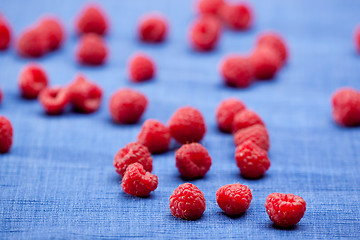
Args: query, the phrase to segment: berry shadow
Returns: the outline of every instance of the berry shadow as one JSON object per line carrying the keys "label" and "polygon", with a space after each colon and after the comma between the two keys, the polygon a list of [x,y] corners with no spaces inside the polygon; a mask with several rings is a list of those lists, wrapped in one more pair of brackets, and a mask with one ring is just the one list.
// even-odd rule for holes
{"label": "berry shadow", "polygon": [[283,227],[277,226],[277,225],[273,223],[269,223],[268,225],[267,223],[267,228],[270,229],[285,231],[295,231],[299,229],[300,229],[298,225],[295,225],[287,227]]}
{"label": "berry shadow", "polygon": [[155,199],[155,195],[152,193],[151,192],[149,196],[141,197],[137,196],[133,196],[124,192],[123,190],[120,194],[120,197],[123,198],[130,200],[141,200],[146,199],[151,200]]}
{"label": "berry shadow", "polygon": [[219,210],[218,215],[221,215],[234,220],[238,219],[243,218],[246,216],[247,212],[241,213],[243,214],[233,215],[229,215],[222,211],[220,211]]}

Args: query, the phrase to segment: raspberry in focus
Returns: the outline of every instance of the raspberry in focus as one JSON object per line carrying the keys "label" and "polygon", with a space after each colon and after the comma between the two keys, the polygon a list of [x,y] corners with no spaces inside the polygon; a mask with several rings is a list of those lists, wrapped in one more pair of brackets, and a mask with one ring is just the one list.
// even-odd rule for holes
{"label": "raspberry in focus", "polygon": [[107,57],[108,52],[106,44],[102,37],[96,34],[92,33],[88,33],[88,34],[83,35],[79,43],[76,54],[78,62],[83,64],[92,65],[100,65],[104,63]]}
{"label": "raspberry in focus", "polygon": [[244,57],[238,56],[228,56],[230,57],[226,57],[221,66],[221,73],[224,81],[227,85],[240,88],[244,88],[249,86],[253,81],[253,69],[252,64],[251,64],[249,59]]}
{"label": "raspberry in focus", "polygon": [[213,49],[216,47],[221,34],[221,24],[219,20],[215,17],[208,15],[201,17],[195,21],[192,25],[190,29],[190,42],[194,49],[198,50],[199,51],[208,51]]}
{"label": "raspberry in focus", "polygon": [[5,50],[7,49],[10,43],[12,32],[11,34],[11,30],[10,26],[3,16],[0,15],[0,51]]}
{"label": "raspberry in focus", "polygon": [[149,15],[144,17],[140,20],[138,33],[141,40],[145,42],[154,43],[158,43],[164,41],[167,35],[168,27],[167,20],[163,17],[162,16],[153,14],[154,15]]}
{"label": "raspberry in focus", "polygon": [[46,40],[48,50],[55,50],[59,48],[62,44],[65,36],[65,32],[61,23],[57,18],[53,17],[46,17],[41,20],[39,25],[38,27],[42,33],[43,33]]}
{"label": "raspberry in focus", "polygon": [[229,133],[232,131],[232,127],[234,118],[236,114],[246,109],[246,105],[239,100],[235,98],[230,98],[221,102],[217,108],[216,113],[216,117],[218,126],[221,131]]}
{"label": "raspberry in focus", "polygon": [[280,69],[282,64],[282,60],[280,58],[279,54],[277,53],[271,48],[264,46],[263,47],[259,47],[255,50],[250,59],[254,69],[254,74],[255,78],[260,79],[271,79],[275,77],[277,73]]}
{"label": "raspberry in focus", "polygon": [[241,145],[243,143],[248,140],[254,143],[263,149],[267,151],[269,148],[270,144],[269,135],[267,130],[264,125],[257,124],[252,126],[238,130],[234,135],[234,140],[235,146]]}
{"label": "raspberry in focus", "polygon": [[50,115],[54,115],[61,114],[69,102],[70,98],[69,100],[68,88],[54,87],[52,88],[46,88],[41,91],[39,95],[39,100],[44,109],[46,113]]}
{"label": "raspberry in focus", "polygon": [[348,87],[343,88],[339,89],[333,94],[332,99],[332,103],[333,111],[332,113],[334,121],[339,125],[351,127],[352,126],[356,126],[360,125],[360,92],[352,88]]}
{"label": "raspberry in focus", "polygon": [[245,109],[245,110],[238,113],[234,116],[234,118],[232,128],[232,132],[235,133],[239,130],[245,128],[252,126],[257,124],[264,125],[264,124],[260,116],[253,111],[248,109]]}
{"label": "raspberry in focus", "polygon": [[13,139],[13,130],[11,122],[6,117],[2,116],[0,116],[0,153],[7,153],[10,149],[12,145]]}
{"label": "raspberry in focus", "polygon": [[47,76],[45,72],[39,65],[33,63],[29,63],[31,64],[26,65],[21,72],[19,78],[19,85],[20,91],[23,97],[30,99],[34,99],[38,97],[39,93],[48,86],[48,80]]}
{"label": "raspberry in focus", "polygon": [[17,42],[17,50],[20,55],[24,57],[33,57],[35,58],[43,56],[48,50],[48,45],[44,32],[43,33],[39,27],[36,28],[32,28],[24,31],[20,36]]}
{"label": "raspberry in focus", "polygon": [[288,51],[285,40],[278,34],[273,32],[267,32],[260,35],[257,40],[257,46],[260,47],[267,47],[275,51],[280,57],[281,61],[281,65],[282,65],[287,61],[288,57]]}
{"label": "raspberry in focus", "polygon": [[90,33],[94,33],[100,35],[105,35],[108,29],[108,22],[105,14],[103,11],[99,6],[95,5],[88,5],[83,9],[78,18],[76,24],[76,28],[78,33],[83,34]]}
{"label": "raspberry in focus", "polygon": [[129,73],[130,79],[134,82],[141,82],[152,79],[155,74],[156,69],[152,59],[148,56],[144,54],[140,53],[138,54],[137,54],[132,57],[131,58],[129,62]]}
{"label": "raspberry in focus", "polygon": [[207,14],[217,15],[220,13],[220,9],[224,6],[224,0],[200,0],[198,4],[198,11],[202,14],[206,15]]}
{"label": "raspberry in focus", "polygon": [[245,30],[251,27],[251,26],[253,19],[253,14],[251,9],[249,5],[243,4],[236,4],[232,5],[226,4],[221,8],[220,15],[223,20],[231,29],[238,30]]}
{"label": "raspberry in focus", "polygon": [[148,119],[143,124],[140,133],[137,138],[137,141],[141,144],[147,147],[150,152],[153,153],[161,153],[166,152],[169,148],[171,137],[169,130],[166,126],[159,121],[158,120]]}
{"label": "raspberry in focus", "polygon": [[250,189],[245,185],[237,183],[235,184],[229,184],[221,187],[217,190],[216,195],[216,199],[217,203],[222,210],[228,215],[232,216],[241,214],[245,212],[250,206],[252,199],[252,194]]}

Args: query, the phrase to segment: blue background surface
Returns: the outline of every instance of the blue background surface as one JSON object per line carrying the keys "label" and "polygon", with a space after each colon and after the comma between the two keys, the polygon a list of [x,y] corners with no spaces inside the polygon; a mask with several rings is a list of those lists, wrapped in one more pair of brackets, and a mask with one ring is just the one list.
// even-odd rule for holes
{"label": "blue background surface", "polygon": [[[331,117],[330,96],[339,87],[350,86],[360,89],[360,57],[355,52],[353,44],[353,30],[359,22],[360,1],[320,0],[289,1],[285,0],[251,1],[255,14],[255,25],[250,31],[242,32],[225,31],[217,49],[209,53],[196,53],[190,49],[187,38],[188,27],[195,16],[193,2],[181,0],[127,1],[100,1],[111,21],[111,30],[106,38],[110,51],[110,56],[106,65],[94,68],[77,65],[73,54],[79,37],[74,34],[73,21],[85,1],[37,1],[1,0],[0,10],[10,22],[16,35],[44,14],[53,13],[62,19],[67,31],[67,38],[63,48],[38,60],[46,70],[52,85],[62,85],[71,81],[79,71],[102,86],[105,94],[101,109],[94,114],[84,115],[69,111],[58,117],[46,117],[38,101],[24,101],[19,95],[17,80],[20,69],[30,61],[17,56],[13,47],[0,55],[0,85],[5,95],[0,112],[12,121],[15,134],[13,147],[8,154],[0,155],[0,239],[55,239],[143,237],[152,239],[219,238],[275,239],[282,238],[304,239],[315,238],[336,239],[344,237],[360,238],[360,128],[342,128],[335,125]],[[169,196],[178,185],[184,183],[175,166],[174,151],[154,156],[154,172],[159,178],[158,189],[147,198],[138,198],[127,195],[121,190],[119,178],[112,164],[115,153],[127,143],[135,140],[143,121],[150,117],[166,122],[177,108],[184,105],[192,105],[202,112],[206,120],[208,131],[202,142],[209,150],[213,164],[205,178],[193,181],[205,194],[207,208],[202,218],[197,221],[186,221],[172,217],[168,205]],[[221,100],[233,96],[240,98],[263,118],[270,132],[271,146],[269,153],[272,165],[264,178],[257,180],[246,180],[241,177],[235,163],[232,137],[217,130],[214,114],[216,107]],[[273,81],[256,83],[247,89],[235,89],[224,86],[218,73],[218,63],[228,53],[246,53],[253,49],[257,33],[269,29],[277,30],[287,39],[290,51],[290,61]],[[273,192],[295,193],[307,201],[307,211],[299,224],[291,230],[282,230],[274,227],[266,214],[264,205],[266,196]],[[111,122],[108,110],[108,99],[115,90],[125,86],[134,88],[146,94],[150,104],[141,121],[135,125],[116,125]],[[238,218],[228,218],[216,204],[215,193],[220,186],[236,182],[248,185],[253,192],[253,200],[247,213]],[[138,17],[155,10],[166,15],[170,24],[169,38],[164,44],[150,45],[139,42],[135,36]],[[157,77],[148,83],[132,84],[127,77],[126,66],[128,58],[136,51],[144,51],[153,57],[158,67]]]}

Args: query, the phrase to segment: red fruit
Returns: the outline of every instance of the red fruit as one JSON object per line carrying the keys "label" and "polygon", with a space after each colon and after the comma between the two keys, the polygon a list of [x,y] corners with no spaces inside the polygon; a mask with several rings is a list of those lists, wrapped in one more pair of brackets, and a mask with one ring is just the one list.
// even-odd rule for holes
{"label": "red fruit", "polygon": [[137,162],[128,166],[122,180],[121,186],[124,191],[128,194],[135,196],[143,197],[147,196],[158,187],[158,177],[145,170],[142,164],[141,164]]}
{"label": "red fruit", "polygon": [[89,33],[93,33],[97,34],[102,35],[106,34],[108,27],[108,22],[105,14],[99,6],[95,5],[87,5],[82,11],[79,16],[76,24],[76,28],[78,32],[78,33],[82,34]]}
{"label": "red fruit", "polygon": [[38,28],[29,29],[23,32],[19,38],[17,44],[17,49],[19,54],[25,57],[40,57],[44,55],[48,50],[48,45],[47,40],[44,33],[41,29],[37,27]]}
{"label": "red fruit", "polygon": [[280,58],[282,63],[280,64],[283,65],[287,60],[288,56],[288,52],[287,48],[286,43],[280,35],[276,33],[270,32],[269,32],[261,34],[258,38],[257,43],[258,48],[259,47],[267,47],[273,50],[278,54]]}
{"label": "red fruit", "polygon": [[254,111],[247,109],[244,110],[236,114],[234,117],[232,128],[232,132],[235,133],[239,130],[245,128],[252,126],[257,124],[264,125],[264,124],[262,120],[259,116],[259,115],[254,112]]}
{"label": "red fruit", "polygon": [[282,60],[280,58],[278,53],[276,52],[271,48],[264,46],[262,47],[258,47],[252,55],[251,58],[251,62],[253,65],[255,78],[260,79],[270,79],[274,78],[277,73],[280,69],[282,64]]}
{"label": "red fruit", "polygon": [[238,56],[228,56],[230,57],[226,57],[221,66],[221,73],[223,77],[225,83],[230,86],[242,88],[248,87],[253,81],[253,68],[251,63],[249,59],[244,57]]}
{"label": "red fruit", "polygon": [[150,152],[153,153],[159,153],[166,152],[168,149],[170,144],[171,136],[168,128],[163,124],[159,121],[151,119],[147,119],[143,124],[140,133],[137,138],[137,141],[141,144],[147,147]]}
{"label": "red fruit", "polygon": [[176,217],[188,220],[196,220],[202,216],[206,208],[205,198],[202,192],[194,185],[190,183],[185,183],[180,185],[175,189],[173,193],[170,197],[170,202],[169,204],[172,215]]}
{"label": "red fruit", "polygon": [[355,47],[358,53],[360,53],[360,27],[359,25],[355,31]]}
{"label": "red fruit", "polygon": [[22,96],[26,98],[31,99],[37,98],[40,92],[48,86],[48,81],[47,76],[45,72],[41,67],[41,66],[33,63],[29,63],[31,64],[26,65],[21,72],[19,78],[19,86]]}
{"label": "red fruit", "polygon": [[267,151],[269,148],[270,143],[269,142],[269,136],[265,126],[257,124],[252,126],[238,130],[234,135],[234,140],[235,146],[241,145],[243,143],[248,140],[254,143],[260,147]]}
{"label": "red fruit", "polygon": [[222,210],[227,214],[231,216],[236,215],[238,215],[244,213],[250,206],[250,205],[252,198],[252,194],[249,188],[245,185],[243,185],[238,183],[236,184],[229,184],[221,187],[217,190],[216,195],[216,199],[217,203]]}
{"label": "red fruit", "polygon": [[5,50],[8,48],[11,38],[11,31],[10,26],[7,22],[4,17],[0,15],[0,52],[1,50]]}
{"label": "red fruit", "polygon": [[50,115],[56,115],[62,113],[65,108],[69,102],[69,98],[68,89],[64,88],[56,87],[52,88],[46,88],[41,91],[39,95],[39,100],[43,107],[46,113]]}
{"label": "red fruit", "polygon": [[129,64],[129,75],[130,79],[134,82],[142,82],[150,79],[154,77],[155,71],[155,66],[151,58],[148,56],[144,54],[137,54],[131,58]]}
{"label": "red fruit", "polygon": [[13,139],[13,130],[11,122],[5,117],[4,116],[0,116],[0,153],[7,153],[10,149],[12,145]]}
{"label": "red fruit", "polygon": [[117,123],[122,123],[127,124],[136,123],[141,117],[146,109],[148,102],[146,97],[141,93],[137,91],[130,89],[121,89],[113,94],[110,100],[110,111],[113,121]]}
{"label": "red fruit", "polygon": [[243,143],[237,147],[235,153],[235,157],[236,161],[241,173],[244,177],[254,179],[263,176],[270,166],[270,162],[266,151],[258,146],[253,142],[248,140]]}
{"label": "red fruit", "polygon": [[246,4],[239,4],[233,5],[225,4],[221,9],[220,14],[224,22],[231,28],[235,30],[244,30],[249,29],[251,25],[253,20],[253,14],[251,8]]}
{"label": "red fruit", "polygon": [[228,132],[228,133],[232,131],[232,128],[234,117],[236,114],[244,110],[245,110],[246,106],[242,102],[235,98],[228,98],[220,103],[216,111],[216,117],[218,126],[220,130],[224,132]]}
{"label": "red fruit", "polygon": [[138,29],[138,31],[139,37],[142,41],[152,43],[158,43],[164,41],[167,35],[168,28],[167,21],[165,18],[159,15],[150,15],[143,17],[140,21]]}
{"label": "red fruit", "polygon": [[116,172],[122,177],[123,177],[128,166],[134,163],[140,163],[148,173],[152,171],[152,165],[153,161],[149,152],[147,148],[144,146],[138,143],[129,143],[123,148],[118,151],[115,156],[113,164],[116,169]]}
{"label": "red fruit", "polygon": [[61,23],[57,18],[51,17],[46,17],[40,21],[39,27],[38,27],[42,33],[43,33],[46,40],[47,45],[47,49],[52,50],[58,49],[62,44],[65,35],[64,30]]}
{"label": "red fruit", "polygon": [[333,94],[332,99],[333,113],[333,117],[336,123],[343,126],[355,126],[360,125],[360,92],[356,90],[349,87],[345,87],[338,90]]}
{"label": "red fruit", "polygon": [[0,104],[2,102],[3,96],[1,88],[0,89]]}
{"label": "red fruit", "polygon": [[211,166],[211,158],[208,153],[207,149],[198,143],[191,143],[189,144],[185,144],[180,148],[176,151],[175,155],[176,161],[176,165],[181,175],[185,178],[196,178],[203,177],[209,170]]}
{"label": "red fruit", "polygon": [[221,32],[221,25],[220,21],[216,18],[212,16],[208,15],[201,17],[195,21],[191,27],[190,32],[190,41],[193,48],[199,51],[208,51],[214,49],[217,45]]}
{"label": "red fruit", "polygon": [[292,194],[277,193],[273,193],[268,195],[265,204],[266,211],[269,216],[270,220],[280,227],[289,227],[298,223],[304,215],[306,208],[306,203],[304,199],[299,196]]}
{"label": "red fruit", "polygon": [[220,13],[220,9],[222,8],[225,3],[224,4],[224,0],[200,0],[198,4],[198,11],[202,14],[208,14],[217,15]]}
{"label": "red fruit", "polygon": [[104,63],[107,57],[107,47],[105,42],[99,35],[91,33],[83,35],[79,43],[76,55],[79,63],[91,65],[100,65]]}
{"label": "red fruit", "polygon": [[201,112],[196,109],[192,107],[181,107],[174,113],[170,119],[169,124],[170,133],[172,137],[180,143],[185,144],[185,143],[196,142],[201,141],[206,132],[206,126]]}

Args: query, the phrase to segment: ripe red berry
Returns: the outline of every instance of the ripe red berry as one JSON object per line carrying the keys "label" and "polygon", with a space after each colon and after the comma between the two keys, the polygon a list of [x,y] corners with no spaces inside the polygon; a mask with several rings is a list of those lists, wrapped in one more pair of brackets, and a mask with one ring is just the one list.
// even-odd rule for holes
{"label": "ripe red berry", "polygon": [[185,178],[199,178],[204,176],[209,170],[211,166],[211,158],[206,148],[201,145],[202,144],[196,143],[192,143],[188,144],[185,144],[175,152],[176,165],[181,175]]}
{"label": "ripe red berry", "polygon": [[155,70],[156,72],[155,66],[152,60],[149,56],[146,55],[141,53],[142,54],[137,54],[132,57],[131,58],[129,62],[129,75],[130,79],[134,82],[142,82],[151,79],[155,74]]}
{"label": "ripe red berry", "polygon": [[230,98],[221,102],[218,107],[216,111],[216,117],[218,126],[221,131],[230,133],[232,130],[233,121],[236,114],[244,110],[245,110],[246,106],[242,102],[235,98]]}
{"label": "ripe red berry", "polygon": [[336,123],[343,126],[355,126],[360,125],[360,92],[354,89],[347,87],[338,90],[333,94],[332,99],[333,113],[333,117]]}
{"label": "ripe red berry", "polygon": [[237,146],[235,153],[235,157],[236,161],[241,173],[244,177],[254,179],[263,176],[270,166],[270,162],[266,151],[253,142],[248,140],[242,143],[241,145]]}
{"label": "ripe red berry", "polygon": [[253,14],[251,8],[246,4],[238,4],[232,5],[226,4],[221,8],[220,15],[225,23],[231,28],[235,30],[244,30],[249,29],[251,25],[253,20]]}
{"label": "ripe red berry", "polygon": [[56,115],[62,113],[65,108],[69,102],[69,98],[68,89],[59,87],[54,87],[52,88],[46,88],[41,91],[39,95],[39,100],[43,107],[46,113],[50,115]]}
{"label": "ripe red berry", "polygon": [[111,97],[109,106],[111,115],[114,122],[127,124],[136,123],[140,119],[147,107],[148,103],[147,98],[141,93],[137,91],[130,89],[125,88],[117,91]]}
{"label": "ripe red berry", "polygon": [[5,117],[4,116],[0,116],[0,153],[7,153],[10,149],[12,145],[13,139],[13,130],[11,122]]}
{"label": "ripe red berry", "polygon": [[219,20],[215,17],[209,15],[205,15],[196,20],[192,25],[190,29],[190,41],[193,48],[199,51],[208,51],[213,49],[216,47],[221,34],[221,24]]}
{"label": "ripe red berry", "polygon": [[245,185],[243,185],[238,183],[236,184],[229,184],[221,187],[217,190],[216,195],[216,199],[217,203],[222,210],[227,214],[231,216],[235,215],[239,215],[245,212],[250,206],[250,204],[252,200],[252,194],[250,189]]}
{"label": "ripe red berry", "polygon": [[284,228],[292,226],[298,223],[304,215],[306,208],[306,202],[302,197],[292,194],[276,193],[268,194],[265,204],[266,211],[269,216],[270,220],[279,226]]}
{"label": "ripe red berry", "polygon": [[152,14],[154,15],[149,15],[145,16],[141,19],[139,24],[138,31],[139,37],[142,41],[152,43],[158,43],[164,41],[167,35],[168,27],[167,21],[163,16],[159,15],[156,15]]}
{"label": "ripe red berry", "polygon": [[176,217],[188,220],[196,220],[202,216],[206,208],[205,198],[202,192],[194,185],[190,183],[185,183],[180,185],[175,189],[173,193],[170,197],[170,204],[169,204],[172,215]]}
{"label": "ripe red berry", "polygon": [[169,124],[170,133],[172,137],[180,143],[185,144],[185,143],[196,142],[201,141],[206,132],[206,126],[201,112],[196,109],[192,107],[186,106],[188,107],[181,107],[174,113],[170,119]]}
{"label": "ripe red berry", "polygon": [[83,35],[81,39],[80,40],[76,54],[79,63],[91,65],[100,65],[104,63],[107,57],[107,47],[105,42],[102,38],[102,37],[96,34],[92,33],[88,33],[88,34]]}
{"label": "ripe red berry", "polygon": [[249,59],[244,57],[238,56],[229,56],[227,57],[226,57],[221,66],[221,73],[225,83],[230,86],[242,88],[248,87],[253,81],[253,67]]}
{"label": "ripe red berry", "polygon": [[207,14],[218,15],[220,11],[220,9],[225,5],[224,0],[200,0],[198,4],[198,11],[202,14],[206,15]]}
{"label": "ripe red berry", "polygon": [[144,197],[148,196],[149,194],[157,188],[158,184],[158,177],[155,175],[148,172],[144,169],[143,165],[137,162],[136,163],[130,164],[127,168],[123,177],[121,185],[122,189],[128,194],[135,196]]}
{"label": "ripe red berry", "polygon": [[0,15],[0,52],[1,50],[5,50],[8,48],[11,38],[11,31],[10,26],[7,22],[4,17]]}
{"label": "ripe red berry", "polygon": [[166,152],[168,149],[170,144],[171,136],[168,128],[158,120],[148,119],[143,124],[140,133],[137,138],[137,141],[141,144],[147,147],[150,152],[153,153],[159,153]]}
{"label": "ripe red berry", "polygon": [[259,117],[260,116],[253,111],[248,109],[246,109],[242,111],[237,113],[234,117],[232,128],[232,132],[235,133],[239,130],[245,128],[252,126],[257,124],[264,125],[263,120]]}
{"label": "ripe red berry", "polygon": [[57,18],[53,17],[46,17],[41,20],[39,25],[38,27],[42,33],[43,33],[46,40],[47,45],[47,49],[52,50],[53,50],[57,49],[62,45],[65,33],[61,23]]}
{"label": "ripe red berry", "polygon": [[106,33],[108,29],[108,22],[105,14],[101,8],[99,6],[95,5],[88,5],[83,9],[78,18],[76,24],[76,28],[78,33],[82,34],[89,33],[93,33],[101,35],[107,34]]}
{"label": "ripe red berry", "polygon": [[355,47],[358,53],[360,54],[360,27],[359,25],[355,31],[355,35],[354,33],[355,37],[354,36],[355,43]]}
{"label": "ripe red berry", "polygon": [[287,61],[288,55],[288,51],[285,40],[278,34],[273,32],[268,32],[260,35],[257,40],[257,47],[267,47],[275,51],[279,56],[281,60],[281,65],[282,65]]}
{"label": "ripe red berry", "polygon": [[26,65],[21,72],[19,78],[19,86],[22,96],[26,98],[31,99],[37,98],[40,92],[48,86],[48,81],[47,76],[45,72],[41,67],[42,66],[32,63],[27,65]]}
{"label": "ripe red berry", "polygon": [[280,69],[282,64],[282,60],[280,58],[279,54],[274,50],[273,49],[266,46],[262,46],[257,48],[252,55],[250,59],[254,69],[254,74],[255,78],[260,79],[271,79],[275,77],[277,73]]}
{"label": "ripe red berry", "polygon": [[129,143],[123,148],[118,151],[115,156],[113,164],[115,168],[117,173],[122,177],[123,177],[127,168],[130,164],[136,163],[136,162],[141,164],[147,172],[151,172],[153,167],[153,161],[151,157],[150,153],[146,147],[138,143]]}
{"label": "ripe red berry", "polygon": [[270,143],[269,142],[269,136],[265,126],[258,124],[252,126],[238,130],[234,135],[234,140],[235,146],[241,145],[243,143],[248,140],[251,141],[260,147],[267,151],[269,148]]}
{"label": "ripe red berry", "polygon": [[42,32],[40,28],[36,27],[38,28],[32,28],[24,31],[19,38],[17,42],[17,49],[18,53],[24,57],[40,57],[44,55],[48,50],[48,45],[44,32]]}

